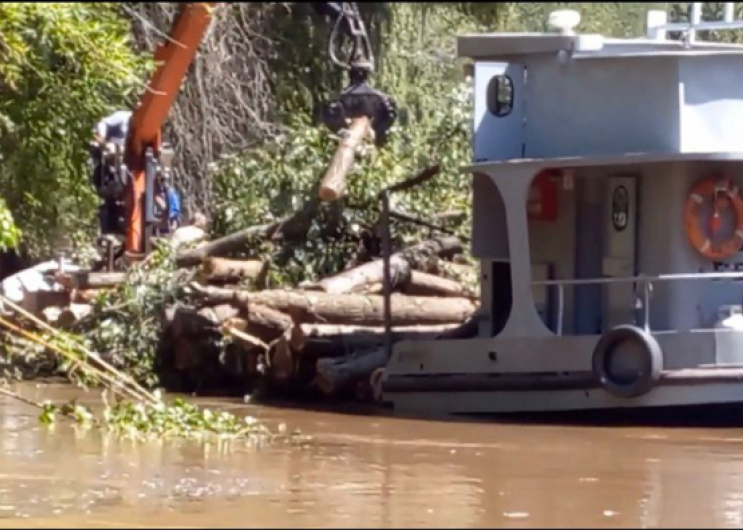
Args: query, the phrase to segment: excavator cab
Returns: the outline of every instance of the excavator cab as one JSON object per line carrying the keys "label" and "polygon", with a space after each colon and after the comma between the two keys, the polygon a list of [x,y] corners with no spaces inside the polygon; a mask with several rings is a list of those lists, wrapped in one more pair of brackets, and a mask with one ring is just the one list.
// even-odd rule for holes
{"label": "excavator cab", "polygon": [[[92,165],[91,182],[102,203],[99,209],[99,218],[100,234],[97,244],[103,256],[96,269],[104,268],[110,270],[124,268],[121,258],[123,254],[127,228],[126,209],[126,192],[132,175],[125,163],[124,146],[111,142],[90,142],[90,153]],[[162,143],[157,156],[153,156],[151,148],[145,153],[146,165],[146,188],[145,199],[146,227],[149,237],[166,237],[175,228],[170,217],[170,207],[168,189],[172,184],[172,163],[175,155],[172,146],[168,143]]]}

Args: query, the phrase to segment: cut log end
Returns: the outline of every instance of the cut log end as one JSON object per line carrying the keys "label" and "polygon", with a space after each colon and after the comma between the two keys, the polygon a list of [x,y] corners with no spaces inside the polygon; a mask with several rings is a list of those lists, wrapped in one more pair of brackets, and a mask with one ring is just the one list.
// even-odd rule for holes
{"label": "cut log end", "polygon": [[363,116],[353,120],[346,135],[341,141],[339,146],[322,181],[319,192],[320,199],[327,202],[336,201],[343,195],[346,187],[346,176],[353,166],[355,158],[356,149],[370,132],[370,121],[368,117]]}

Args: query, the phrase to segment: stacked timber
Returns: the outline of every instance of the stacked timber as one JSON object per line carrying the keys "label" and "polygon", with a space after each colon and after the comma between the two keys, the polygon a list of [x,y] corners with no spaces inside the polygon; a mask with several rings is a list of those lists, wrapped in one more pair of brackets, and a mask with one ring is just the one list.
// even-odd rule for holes
{"label": "stacked timber", "polygon": [[[383,259],[375,259],[313,283],[290,289],[266,288],[270,264],[259,259],[234,259],[223,256],[246,249],[255,238],[270,238],[281,229],[281,223],[252,228],[199,246],[178,255],[177,264],[182,268],[196,269],[195,280],[188,285],[188,300],[166,309],[163,360],[171,372],[197,374],[206,370],[205,366],[221,357],[221,368],[253,387],[267,388],[276,393],[308,391],[327,396],[355,396],[368,399],[372,381],[386,364]],[[447,236],[430,239],[394,253],[390,260],[392,284],[391,307],[392,341],[472,337],[476,331],[472,318],[478,306],[477,294],[460,281],[462,275],[475,275],[470,267],[450,261],[465,250],[457,237]],[[72,273],[58,276],[57,281],[71,291],[70,304],[55,315],[56,325],[70,329],[90,315],[92,302],[100,292],[125,280],[125,273]]]}

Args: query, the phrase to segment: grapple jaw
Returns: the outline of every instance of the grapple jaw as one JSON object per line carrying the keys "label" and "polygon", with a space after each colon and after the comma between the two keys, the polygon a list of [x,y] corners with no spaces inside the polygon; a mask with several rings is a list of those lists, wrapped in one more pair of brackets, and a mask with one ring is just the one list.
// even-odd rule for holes
{"label": "grapple jaw", "polygon": [[336,132],[348,126],[348,120],[366,116],[371,119],[371,125],[375,135],[375,142],[377,146],[382,146],[386,141],[387,133],[397,117],[397,105],[392,97],[372,88],[365,80],[351,85],[342,91],[337,99],[326,104],[322,113],[322,120],[327,127]]}

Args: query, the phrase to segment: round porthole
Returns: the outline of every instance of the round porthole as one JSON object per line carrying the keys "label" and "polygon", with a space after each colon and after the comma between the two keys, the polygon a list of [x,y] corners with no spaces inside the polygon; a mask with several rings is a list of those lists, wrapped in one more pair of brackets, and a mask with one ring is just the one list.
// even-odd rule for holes
{"label": "round porthole", "polygon": [[490,113],[498,117],[503,117],[509,115],[513,109],[514,95],[514,91],[513,82],[510,76],[503,74],[492,77],[488,84],[486,96],[487,106]]}

